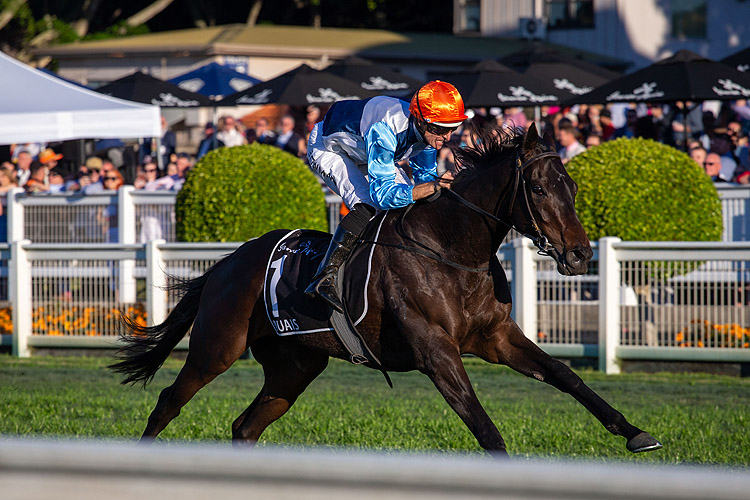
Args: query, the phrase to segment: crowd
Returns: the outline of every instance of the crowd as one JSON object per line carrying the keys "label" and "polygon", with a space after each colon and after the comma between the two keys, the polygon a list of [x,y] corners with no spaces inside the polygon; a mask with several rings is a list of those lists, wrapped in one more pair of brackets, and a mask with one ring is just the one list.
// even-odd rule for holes
{"label": "crowd", "polygon": [[[552,133],[564,163],[587,149],[617,138],[645,138],[666,144],[688,153],[715,182],[750,184],[750,145],[748,139],[750,128],[750,104],[745,100],[724,103],[717,101],[668,105],[622,104],[608,105],[580,105],[564,109],[557,107],[542,107],[541,129]],[[480,129],[487,126],[497,126],[501,128],[527,128],[531,122],[520,107],[503,110],[479,108],[474,110],[470,121],[452,137],[451,143],[455,148],[472,143],[472,128]],[[450,151],[444,147],[439,158],[442,168],[449,169],[453,160]]]}
{"label": "crowd", "polygon": [[[541,107],[541,129],[552,133],[564,163],[587,149],[620,137],[642,137],[664,143],[687,152],[715,182],[750,183],[750,104],[744,100],[730,102],[707,102],[697,105],[692,103],[669,105],[580,105],[569,108]],[[308,106],[304,119],[297,120],[292,114],[282,116],[274,130],[266,117],[259,117],[251,127],[245,128],[240,121],[229,115],[222,116],[217,124],[207,123],[195,154],[177,153],[175,135],[162,118],[163,133],[160,152],[151,145],[138,151],[135,176],[127,180],[137,189],[178,191],[195,162],[216,147],[229,147],[256,142],[276,146],[305,161],[309,133],[325,112],[316,106]],[[116,166],[108,155],[90,156],[74,171],[67,171],[59,165],[62,155],[42,144],[16,144],[11,150],[11,161],[4,161],[0,167],[0,196],[15,187],[23,187],[28,193],[74,193],[89,194],[115,190],[127,182],[123,165]],[[527,128],[532,122],[529,109],[515,108],[476,108],[469,111],[470,119],[452,136],[449,146],[465,147],[474,145],[476,130],[490,126],[504,128]],[[438,157],[439,171],[453,169],[453,156],[450,148],[443,148]]]}

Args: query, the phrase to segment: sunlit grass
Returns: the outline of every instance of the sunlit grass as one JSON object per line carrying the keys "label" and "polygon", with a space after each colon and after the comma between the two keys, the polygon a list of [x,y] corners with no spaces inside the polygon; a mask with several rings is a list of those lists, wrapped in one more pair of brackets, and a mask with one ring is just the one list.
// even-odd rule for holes
{"label": "sunlit grass", "polygon": [[[626,451],[624,438],[612,436],[574,399],[545,384],[524,377],[504,368],[468,358],[465,363],[479,398],[505,439],[512,457],[559,457],[656,463],[700,463],[750,467],[750,379],[701,374],[628,374],[609,377],[593,371],[579,372],[585,381],[632,422],[662,440],[664,450],[635,456]],[[328,369],[309,387],[289,413],[266,430],[259,445],[346,447],[356,449],[435,451],[482,454],[473,436],[443,400],[427,378],[417,373],[391,373],[395,388],[390,390],[379,372],[332,360]],[[134,441],[139,437],[161,389],[173,382],[182,362],[170,359],[147,388],[121,386],[117,376],[106,369],[108,358],[39,357],[21,360],[3,355],[0,359],[0,434],[8,436],[87,437]],[[242,360],[200,392],[158,438],[166,442],[219,441],[229,443],[231,422],[250,404],[262,385],[262,371],[256,362]]]}

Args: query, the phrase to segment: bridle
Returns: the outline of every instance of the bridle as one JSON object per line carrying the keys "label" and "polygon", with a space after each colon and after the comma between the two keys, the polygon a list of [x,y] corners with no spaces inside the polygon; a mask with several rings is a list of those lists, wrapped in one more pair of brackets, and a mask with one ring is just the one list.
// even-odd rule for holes
{"label": "bridle", "polygon": [[[523,188],[525,203],[536,235],[532,235],[520,230],[513,224],[507,222],[501,218],[475,205],[450,189],[439,191],[424,201],[432,201],[444,193],[448,193],[459,202],[476,213],[493,221],[504,225],[510,229],[514,229],[524,236],[530,239],[537,248],[539,254],[555,258],[550,252],[555,251],[539,227],[533,213],[526,188],[526,182],[523,176],[523,171],[531,164],[540,159],[550,157],[560,157],[556,152],[544,152],[529,159],[524,162],[521,161],[520,154],[516,152],[515,165],[515,174],[510,205],[506,217],[510,219],[517,195],[519,185]],[[396,227],[397,232],[405,239],[412,241],[418,247],[374,241],[360,240],[361,243],[397,248],[419,254],[461,270],[472,272],[482,272],[490,270],[488,266],[478,267],[468,267],[455,262],[443,256],[438,252],[406,235],[403,229],[403,219],[415,204],[411,204],[399,215]],[[500,206],[505,196],[504,194],[497,205]]]}
{"label": "bridle", "polygon": [[[513,223],[509,223],[496,215],[489,212],[475,205],[450,189],[445,191],[458,201],[475,212],[495,222],[503,224],[510,229],[514,229],[524,236],[530,239],[537,248],[539,254],[554,257],[550,252],[554,249],[549,243],[547,238],[539,227],[533,212],[526,188],[526,182],[522,172],[531,164],[542,158],[553,157],[560,158],[559,154],[552,152],[543,152],[523,162],[521,160],[520,154],[516,152],[515,165],[515,173],[512,194],[506,218],[510,220],[515,203],[520,183],[524,196],[525,204],[531,221],[532,227],[536,234],[532,235],[520,230]],[[504,197],[498,202],[498,206],[502,204]]]}

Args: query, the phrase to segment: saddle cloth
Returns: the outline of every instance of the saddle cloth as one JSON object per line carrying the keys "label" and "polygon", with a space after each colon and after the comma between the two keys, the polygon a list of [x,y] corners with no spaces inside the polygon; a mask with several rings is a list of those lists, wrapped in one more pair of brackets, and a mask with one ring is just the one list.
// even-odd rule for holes
{"label": "saddle cloth", "polygon": [[[332,331],[329,309],[322,300],[309,298],[303,293],[314,276],[331,240],[331,234],[310,230],[296,229],[288,233],[278,241],[272,252],[267,265],[264,284],[264,296],[267,315],[278,335],[283,336]],[[354,325],[362,321],[367,312],[366,292],[370,276],[372,254],[375,244],[367,252],[367,266],[357,265],[346,271],[355,273],[346,280],[348,285],[343,298],[346,302],[349,315]]]}

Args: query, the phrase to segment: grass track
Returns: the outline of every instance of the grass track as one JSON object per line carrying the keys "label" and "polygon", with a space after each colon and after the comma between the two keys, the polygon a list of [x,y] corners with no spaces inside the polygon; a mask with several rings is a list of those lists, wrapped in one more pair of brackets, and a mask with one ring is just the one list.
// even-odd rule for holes
{"label": "grass track", "polygon": [[[512,457],[579,458],[591,460],[673,464],[694,463],[750,467],[750,380],[705,374],[628,374],[608,377],[593,371],[579,372],[585,382],[638,426],[655,435],[665,446],[664,450],[635,456],[625,450],[625,439],[610,435],[580,404],[550,386],[521,376],[506,368],[489,365],[474,358],[464,361],[479,398],[505,438]],[[361,449],[482,453],[472,436],[426,378],[418,373],[391,374],[395,388],[389,389],[380,373],[332,359],[328,369],[305,392],[289,413],[266,430],[260,445],[343,447]],[[117,377],[105,368],[108,358],[38,357],[24,360],[0,355],[0,435],[99,438],[130,441],[138,438],[162,388],[171,383],[183,362],[169,359],[148,388],[120,386]],[[252,400],[262,385],[262,370],[254,361],[238,361],[231,369],[200,392],[160,436],[162,441],[230,441],[230,424]]]}

